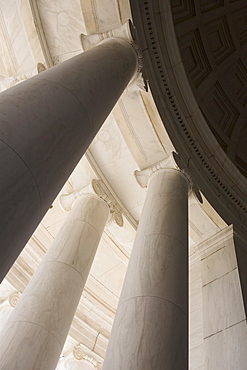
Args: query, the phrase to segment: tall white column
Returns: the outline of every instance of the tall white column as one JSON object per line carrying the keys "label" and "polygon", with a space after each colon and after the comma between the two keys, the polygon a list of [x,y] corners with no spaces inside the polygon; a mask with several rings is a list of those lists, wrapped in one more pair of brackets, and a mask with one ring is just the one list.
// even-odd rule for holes
{"label": "tall white column", "polygon": [[148,178],[148,190],[142,214],[132,252],[123,288],[103,366],[105,370],[147,369],[164,370],[185,370],[188,366],[188,178],[178,168],[171,158],[151,168],[137,174],[138,181],[145,187]]}
{"label": "tall white column", "polygon": [[107,203],[96,195],[90,194],[81,195],[75,200],[74,205],[57,236],[28,285],[1,334],[0,341],[0,368],[8,370],[50,370],[55,368],[58,361],[87,278],[99,242],[109,215],[109,207]]}
{"label": "tall white column", "polygon": [[0,94],[0,171],[1,175],[0,198],[0,281],[2,280],[30,237],[93,139],[138,68],[138,57],[135,49],[129,40],[118,38],[111,38],[90,50],[76,56],[67,61],[45,71],[5,91]]}

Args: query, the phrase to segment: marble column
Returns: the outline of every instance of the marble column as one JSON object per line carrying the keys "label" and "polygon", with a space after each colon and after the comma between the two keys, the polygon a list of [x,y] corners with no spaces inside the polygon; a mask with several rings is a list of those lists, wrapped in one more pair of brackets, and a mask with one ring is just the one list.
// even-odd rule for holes
{"label": "marble column", "polygon": [[57,236],[25,290],[9,319],[0,336],[0,369],[35,370],[48,370],[55,369],[70,327],[95,255],[96,250],[109,215],[109,205],[97,196],[92,194],[85,194],[76,199],[73,207]]}
{"label": "marble column", "polygon": [[179,170],[172,157],[149,169],[137,173],[137,179],[143,187],[148,183],[148,190],[124,283],[103,366],[104,370],[123,370],[130,369],[135,370],[144,369],[167,370],[175,369],[184,370],[188,368],[188,182],[187,176]]}
{"label": "marble column", "polygon": [[135,49],[129,41],[119,38],[111,38],[104,41],[95,47],[33,77],[5,91],[0,94],[0,171],[1,175],[0,198],[0,282],[5,275],[32,234],[65,182],[84,153],[127,85],[137,70],[138,64],[138,57]]}

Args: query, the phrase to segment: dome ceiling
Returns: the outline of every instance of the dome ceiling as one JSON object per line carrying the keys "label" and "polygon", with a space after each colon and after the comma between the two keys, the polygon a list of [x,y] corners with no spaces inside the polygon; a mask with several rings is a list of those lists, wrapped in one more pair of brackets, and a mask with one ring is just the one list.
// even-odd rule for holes
{"label": "dome ceiling", "polygon": [[210,128],[218,142],[229,157],[243,174],[247,176],[247,62],[247,5],[246,0],[202,0],[198,1],[192,0],[171,0],[172,13],[174,21],[175,30],[183,64],[198,104]]}

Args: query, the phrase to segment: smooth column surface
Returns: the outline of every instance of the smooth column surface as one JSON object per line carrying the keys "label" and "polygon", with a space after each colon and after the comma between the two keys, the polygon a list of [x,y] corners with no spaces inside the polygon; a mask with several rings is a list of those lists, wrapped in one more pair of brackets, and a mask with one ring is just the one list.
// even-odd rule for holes
{"label": "smooth column surface", "polygon": [[179,170],[168,169],[157,172],[150,177],[148,191],[125,279],[103,366],[103,370],[138,370],[142,369],[149,370],[184,370],[188,368],[188,183],[186,178]]}
{"label": "smooth column surface", "polygon": [[91,50],[85,52],[5,91],[0,94],[0,171],[1,177],[0,196],[0,281],[2,280],[52,203],[58,193],[89,145],[137,69],[137,56],[135,50],[127,41],[120,39],[108,39]]}
{"label": "smooth column surface", "polygon": [[55,369],[70,327],[95,255],[96,250],[109,215],[108,205],[95,195],[86,195],[78,199],[58,234],[17,304],[6,325],[0,335],[0,369],[13,370],[50,370]]}

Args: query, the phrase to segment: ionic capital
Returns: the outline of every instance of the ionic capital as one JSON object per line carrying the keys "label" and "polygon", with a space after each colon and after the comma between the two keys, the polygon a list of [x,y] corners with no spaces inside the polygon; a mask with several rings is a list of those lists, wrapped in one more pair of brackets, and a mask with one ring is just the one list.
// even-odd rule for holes
{"label": "ionic capital", "polygon": [[34,69],[27,72],[23,73],[19,75],[10,76],[6,77],[0,77],[0,92],[1,92],[13,86],[38,74],[46,70],[46,68],[42,63],[38,63]]}
{"label": "ionic capital", "polygon": [[134,50],[137,56],[138,62],[137,72],[136,73],[130,82],[127,89],[132,91],[133,90],[140,89],[147,92],[147,84],[142,75],[143,61],[141,52],[139,48],[134,41],[133,38],[134,29],[131,20],[125,23],[121,26],[103,33],[92,34],[90,35],[81,34],[81,41],[82,47],[84,51],[91,49],[100,43],[101,43],[108,39],[113,38],[117,38],[123,40],[129,44]]}
{"label": "ionic capital", "polygon": [[63,210],[68,211],[72,209],[74,204],[77,199],[84,195],[88,194],[92,194],[97,195],[101,199],[106,202],[109,208],[110,214],[110,218],[107,222],[115,222],[118,226],[122,227],[123,225],[122,209],[121,208],[114,197],[105,185],[102,180],[93,179],[91,183],[86,186],[78,191],[68,194],[62,194],[59,199],[60,205]]}
{"label": "ionic capital", "polygon": [[95,368],[96,369],[100,369],[102,364],[98,362],[95,358],[85,353],[79,343],[78,345],[73,348],[73,356],[75,359],[79,361],[82,360],[86,361],[93,365]]}
{"label": "ionic capital", "polygon": [[15,292],[11,294],[8,299],[9,303],[11,307],[15,307],[21,295],[19,292]]}
{"label": "ionic capital", "polygon": [[148,186],[148,182],[152,175],[158,171],[163,170],[171,169],[179,171],[187,180],[190,191],[188,195],[193,194],[196,199],[202,204],[202,198],[198,187],[194,185],[192,178],[188,171],[186,166],[181,159],[177,153],[173,152],[170,156],[163,160],[141,171],[135,171],[134,175],[139,185],[144,188]]}

